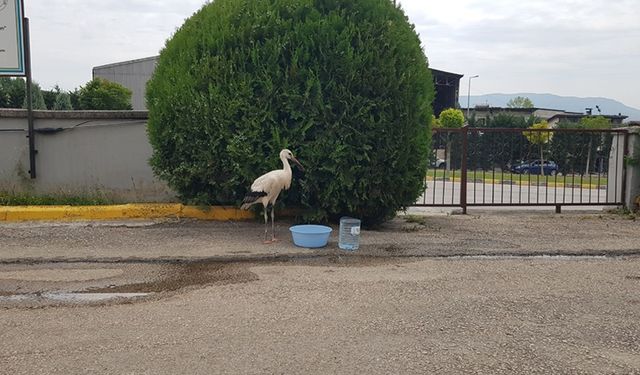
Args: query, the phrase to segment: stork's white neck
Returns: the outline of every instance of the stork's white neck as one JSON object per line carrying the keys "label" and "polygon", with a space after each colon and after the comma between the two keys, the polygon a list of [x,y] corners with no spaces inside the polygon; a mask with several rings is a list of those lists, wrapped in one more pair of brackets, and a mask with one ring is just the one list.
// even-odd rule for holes
{"label": "stork's white neck", "polygon": [[283,170],[288,173],[291,173],[291,168],[287,158],[284,155],[283,157],[282,155],[281,160],[283,164]]}

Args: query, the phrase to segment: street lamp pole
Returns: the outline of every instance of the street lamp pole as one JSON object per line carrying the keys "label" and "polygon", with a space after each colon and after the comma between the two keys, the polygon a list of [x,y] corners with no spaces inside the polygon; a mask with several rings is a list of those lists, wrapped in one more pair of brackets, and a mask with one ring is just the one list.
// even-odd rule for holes
{"label": "street lamp pole", "polygon": [[469,76],[468,90],[468,94],[467,111],[467,122],[469,118],[470,102],[470,95],[471,79],[479,77],[479,75]]}

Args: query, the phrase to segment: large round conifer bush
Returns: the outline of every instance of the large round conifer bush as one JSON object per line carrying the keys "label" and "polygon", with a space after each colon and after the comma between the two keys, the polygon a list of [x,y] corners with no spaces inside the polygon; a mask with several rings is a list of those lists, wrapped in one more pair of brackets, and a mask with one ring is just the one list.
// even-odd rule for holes
{"label": "large round conifer bush", "polygon": [[344,214],[361,218],[365,224],[377,224],[394,216],[397,211],[413,203],[422,192],[428,155],[433,84],[427,61],[415,31],[402,10],[390,0],[217,0],[204,6],[178,29],[161,52],[155,72],[147,87],[149,118],[148,132],[153,149],[151,164],[156,174],[167,182],[185,202],[201,204],[239,204],[254,178],[265,172],[282,166],[277,154],[284,147],[291,149],[307,170],[295,174],[292,190],[280,196],[288,205],[305,207],[313,220],[334,219]]}

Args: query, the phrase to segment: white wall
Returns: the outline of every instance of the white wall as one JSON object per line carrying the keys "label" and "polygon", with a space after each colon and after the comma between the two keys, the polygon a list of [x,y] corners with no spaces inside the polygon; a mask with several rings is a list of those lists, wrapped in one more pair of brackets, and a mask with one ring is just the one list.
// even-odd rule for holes
{"label": "white wall", "polygon": [[29,178],[29,157],[26,110],[0,110],[0,190],[54,194],[65,193],[84,195],[101,195],[121,202],[161,202],[174,200],[175,194],[162,182],[155,177],[148,163],[152,150],[146,135],[147,111],[35,111],[34,129],[61,128],[66,130],[51,134],[36,133],[35,142],[38,152],[36,158],[36,179]]}

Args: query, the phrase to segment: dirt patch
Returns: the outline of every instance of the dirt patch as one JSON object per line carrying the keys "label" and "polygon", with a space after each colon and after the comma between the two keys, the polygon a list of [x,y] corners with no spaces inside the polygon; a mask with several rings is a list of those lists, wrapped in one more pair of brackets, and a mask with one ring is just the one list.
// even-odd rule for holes
{"label": "dirt patch", "polygon": [[146,282],[136,283],[98,288],[91,288],[86,290],[95,293],[103,292],[120,293],[144,292],[149,293],[171,292],[194,286],[202,286],[214,284],[221,284],[219,285],[247,282],[258,280],[257,276],[249,271],[248,267],[230,263],[212,262],[201,262],[178,265],[163,265],[161,277]]}
{"label": "dirt patch", "polygon": [[[366,257],[340,253],[327,256],[239,261],[232,262],[199,260],[200,261],[174,261],[156,262],[132,261],[119,263],[107,262],[57,262],[37,264],[0,264],[0,307],[44,307],[76,305],[99,305],[138,302],[162,298],[187,291],[212,285],[224,285],[256,281],[260,278],[251,271],[252,267],[263,265],[299,265],[325,267],[365,267],[411,261],[407,259],[396,259],[377,257]],[[66,302],[46,297],[65,293],[110,294],[144,293],[149,295],[132,299],[120,298],[106,301]]]}

